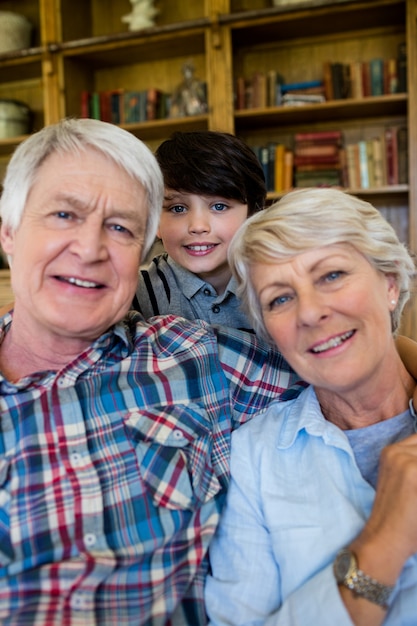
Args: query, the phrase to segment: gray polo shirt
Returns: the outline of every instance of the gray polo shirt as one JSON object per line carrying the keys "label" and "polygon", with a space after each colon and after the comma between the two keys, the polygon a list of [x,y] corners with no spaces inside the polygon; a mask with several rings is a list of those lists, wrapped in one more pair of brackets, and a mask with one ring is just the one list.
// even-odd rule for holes
{"label": "gray polo shirt", "polygon": [[236,295],[236,281],[232,278],[223,294],[219,296],[211,285],[179,265],[165,253],[155,257],[148,266],[140,269],[138,287],[133,305],[135,309],[139,310],[146,319],[155,315],[166,314],[174,314],[190,319],[202,319],[212,324],[221,324],[228,327],[252,331],[252,328],[246,316],[240,309],[240,303]]}

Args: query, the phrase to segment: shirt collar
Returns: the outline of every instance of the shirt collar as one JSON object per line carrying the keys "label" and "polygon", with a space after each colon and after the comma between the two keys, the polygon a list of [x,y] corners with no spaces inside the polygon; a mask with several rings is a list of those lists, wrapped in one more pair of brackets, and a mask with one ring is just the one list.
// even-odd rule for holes
{"label": "shirt collar", "polygon": [[[167,256],[167,262],[173,272],[176,276],[179,285],[181,285],[181,290],[188,299],[192,299],[198,292],[208,287],[212,292],[213,288],[211,285],[177,263],[169,256]],[[223,295],[223,298],[230,294],[236,295],[237,284],[234,277],[231,277]]]}
{"label": "shirt collar", "polygon": [[349,450],[349,446],[348,441],[342,430],[332,423],[325,419],[321,411],[319,402],[313,387],[309,386],[299,394],[299,396],[288,406],[288,410],[285,413],[285,419],[281,419],[278,433],[277,444],[279,448],[283,449],[291,447],[299,434],[303,430],[308,434],[312,436],[322,437],[325,443]]}

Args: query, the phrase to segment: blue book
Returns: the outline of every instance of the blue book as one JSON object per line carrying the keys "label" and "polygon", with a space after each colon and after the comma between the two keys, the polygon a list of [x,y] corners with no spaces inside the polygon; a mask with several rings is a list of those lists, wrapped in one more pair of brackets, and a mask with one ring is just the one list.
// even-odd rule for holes
{"label": "blue book", "polygon": [[311,81],[307,81],[294,83],[289,83],[280,85],[281,91],[283,93],[293,90],[299,90],[312,88],[319,87],[323,87],[323,82],[320,80],[315,80]]}

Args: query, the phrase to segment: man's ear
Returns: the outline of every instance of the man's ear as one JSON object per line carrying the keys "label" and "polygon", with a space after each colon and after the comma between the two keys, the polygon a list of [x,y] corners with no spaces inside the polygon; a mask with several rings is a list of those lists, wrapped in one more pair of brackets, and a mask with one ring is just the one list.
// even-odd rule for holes
{"label": "man's ear", "polygon": [[12,227],[2,224],[0,231],[0,240],[1,246],[4,252],[8,255],[13,255],[14,247],[14,231],[10,228]]}

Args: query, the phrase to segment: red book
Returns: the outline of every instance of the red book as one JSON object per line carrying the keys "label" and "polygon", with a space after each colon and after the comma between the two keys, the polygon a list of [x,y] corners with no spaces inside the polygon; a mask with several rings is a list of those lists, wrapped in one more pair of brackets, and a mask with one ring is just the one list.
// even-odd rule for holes
{"label": "red book", "polygon": [[334,131],[320,131],[312,132],[296,133],[294,138],[296,142],[305,141],[313,141],[317,142],[321,141],[325,142],[332,141],[340,141],[342,137],[342,133],[339,129]]}
{"label": "red book", "polygon": [[339,146],[333,143],[329,144],[322,143],[305,145],[299,145],[297,142],[295,149],[295,156],[328,156],[337,155],[339,152]]}
{"label": "red book", "polygon": [[82,91],[81,94],[81,104],[80,117],[82,118],[86,118],[90,117],[89,105],[90,101],[90,93],[87,91]]}
{"label": "red book", "polygon": [[338,165],[340,161],[339,155],[334,155],[314,156],[316,157],[310,156],[298,156],[294,155],[294,165],[297,166],[302,165],[321,164],[325,163],[331,165]]}
{"label": "red book", "polygon": [[398,184],[398,157],[397,134],[397,129],[394,127],[390,127],[385,130],[386,155],[387,163],[387,179],[388,185],[394,185]]}

